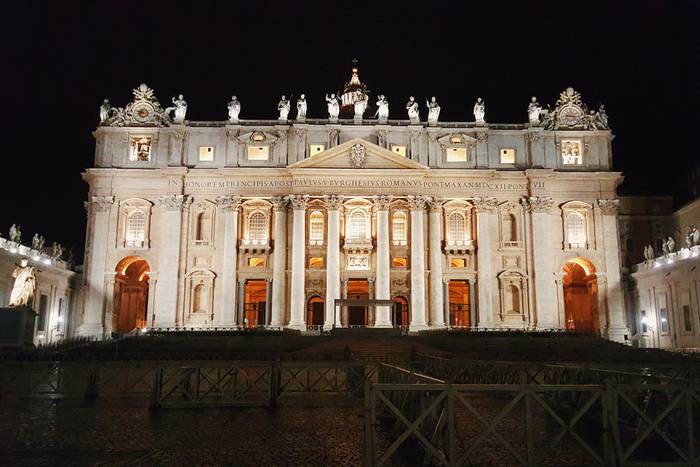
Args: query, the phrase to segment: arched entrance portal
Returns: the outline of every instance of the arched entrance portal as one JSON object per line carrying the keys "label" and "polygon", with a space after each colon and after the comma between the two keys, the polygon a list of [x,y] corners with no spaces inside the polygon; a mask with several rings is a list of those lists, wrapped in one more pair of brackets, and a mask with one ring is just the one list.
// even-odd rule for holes
{"label": "arched entrance portal", "polygon": [[112,330],[117,333],[128,333],[136,329],[147,327],[147,312],[149,281],[148,273],[150,269],[148,262],[144,259],[136,256],[130,256],[122,259],[115,268],[115,277],[113,301],[113,315]]}
{"label": "arched entrance portal", "polygon": [[314,326],[322,326],[324,322],[325,307],[323,299],[319,295],[315,295],[308,299],[307,306],[307,325]]}
{"label": "arched entrance portal", "polygon": [[404,297],[398,296],[394,298],[394,303],[392,321],[394,326],[407,326],[410,324],[409,319],[408,300]]}
{"label": "arched entrance portal", "polygon": [[591,262],[581,257],[577,257],[568,261],[563,267],[564,275],[563,282],[566,328],[570,330],[598,334],[600,330],[598,315],[598,302],[596,270]]}

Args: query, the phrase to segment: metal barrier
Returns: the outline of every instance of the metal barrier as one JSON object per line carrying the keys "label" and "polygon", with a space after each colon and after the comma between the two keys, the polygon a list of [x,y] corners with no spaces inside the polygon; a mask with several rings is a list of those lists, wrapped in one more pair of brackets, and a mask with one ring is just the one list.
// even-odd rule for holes
{"label": "metal barrier", "polygon": [[700,465],[697,449],[700,432],[695,426],[700,422],[700,387],[692,381],[665,378],[657,383],[639,379],[633,382],[619,382],[612,378],[600,384],[547,384],[529,379],[528,372],[521,372],[522,384],[451,384],[404,369],[379,366],[379,383],[367,383],[365,402],[365,466],[389,465],[398,458],[415,464],[420,457],[424,465],[458,466],[470,464],[543,465],[614,465],[625,466]]}

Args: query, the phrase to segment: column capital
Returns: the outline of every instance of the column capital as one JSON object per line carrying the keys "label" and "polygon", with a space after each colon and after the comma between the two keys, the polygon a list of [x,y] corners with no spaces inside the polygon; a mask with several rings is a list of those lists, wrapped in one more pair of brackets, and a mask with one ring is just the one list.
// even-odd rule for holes
{"label": "column capital", "polygon": [[222,209],[224,211],[236,211],[239,207],[241,203],[241,199],[240,196],[234,195],[228,195],[226,196],[218,196],[215,198],[215,202],[218,208]]}
{"label": "column capital", "polygon": [[495,211],[498,203],[496,197],[473,197],[473,203],[476,209],[477,213],[489,213]]}
{"label": "column capital", "polygon": [[553,206],[553,199],[550,197],[532,196],[530,197],[521,199],[521,204],[525,207],[528,212],[535,213],[542,213],[549,214]]}
{"label": "column capital", "polygon": [[309,199],[309,195],[290,195],[286,197],[288,201],[292,206],[294,210],[305,210],[307,206]]}
{"label": "column capital", "polygon": [[181,210],[188,207],[192,202],[192,197],[188,195],[166,194],[167,195],[162,195],[158,198],[158,202],[159,206],[169,211],[174,211]]}
{"label": "column capital", "polygon": [[339,210],[342,205],[343,201],[343,196],[339,195],[325,195],[324,200],[328,211],[329,210]]}
{"label": "column capital", "polygon": [[389,209],[390,204],[392,200],[392,196],[388,195],[378,195],[373,197],[376,209],[380,211],[384,210],[385,211]]}
{"label": "column capital", "polygon": [[442,212],[443,204],[443,199],[441,198],[436,197],[427,201],[431,213],[440,213]]}
{"label": "column capital", "polygon": [[424,210],[426,203],[431,201],[432,199],[431,197],[420,195],[409,195],[407,197],[407,201],[410,207],[410,211],[420,211]]}
{"label": "column capital", "polygon": [[104,212],[110,210],[112,205],[115,200],[114,196],[92,196],[91,201],[95,208],[97,212]]}
{"label": "column capital", "polygon": [[598,205],[603,215],[616,215],[618,211],[620,201],[617,199],[598,199]]}
{"label": "column capital", "polygon": [[280,196],[275,196],[270,199],[271,204],[272,202],[273,207],[273,211],[278,212],[283,211],[285,210],[288,203],[288,202],[287,198]]}

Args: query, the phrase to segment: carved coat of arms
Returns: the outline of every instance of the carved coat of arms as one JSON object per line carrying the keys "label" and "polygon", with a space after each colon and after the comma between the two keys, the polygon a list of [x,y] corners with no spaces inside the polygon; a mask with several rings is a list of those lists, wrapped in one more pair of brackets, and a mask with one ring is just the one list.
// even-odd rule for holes
{"label": "carved coat of arms", "polygon": [[350,157],[350,161],[353,167],[358,168],[362,168],[366,163],[366,149],[364,145],[358,143],[351,147]]}

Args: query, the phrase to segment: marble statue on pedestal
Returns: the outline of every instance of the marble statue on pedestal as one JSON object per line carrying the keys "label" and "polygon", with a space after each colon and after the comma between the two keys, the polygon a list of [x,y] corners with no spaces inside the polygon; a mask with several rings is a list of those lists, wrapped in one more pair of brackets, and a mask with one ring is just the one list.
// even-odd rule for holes
{"label": "marble statue on pedestal", "polygon": [[234,123],[238,123],[239,116],[241,109],[241,105],[237,97],[238,96],[233,95],[228,105],[229,122]]}
{"label": "marble statue on pedestal", "polygon": [[286,99],[286,95],[282,95],[277,107],[279,114],[279,121],[287,121],[291,106],[290,100]]}
{"label": "marble statue on pedestal", "polygon": [[528,106],[528,114],[529,122],[531,126],[540,126],[540,115],[542,112],[542,108],[535,96],[532,96],[531,101]]}
{"label": "marble statue on pedestal", "polygon": [[436,96],[432,96],[430,101],[426,101],[426,105],[428,108],[428,125],[435,125],[438,120],[440,112],[440,107],[436,100]]}
{"label": "marble statue on pedestal", "polygon": [[419,123],[419,106],[414,97],[410,95],[409,100],[406,104],[407,114],[412,123]]}
{"label": "marble statue on pedestal", "polygon": [[377,117],[380,122],[385,122],[388,120],[389,112],[389,105],[388,101],[385,96],[382,94],[378,96],[378,100],[376,103],[377,107],[377,111],[375,113],[375,117]]}
{"label": "marble statue on pedestal", "polygon": [[603,104],[601,104],[597,113],[596,114],[597,125],[604,129],[610,128],[608,126],[608,118],[607,113]]}
{"label": "marble statue on pedestal", "polygon": [[338,118],[340,108],[339,101],[335,93],[331,93],[330,97],[326,93],[326,98],[328,110],[329,118],[331,120],[337,120]]}
{"label": "marble statue on pedestal", "polygon": [[35,267],[28,265],[28,259],[23,258],[20,263],[13,271],[12,276],[15,280],[10,296],[9,307],[27,306],[31,306],[36,284]]}
{"label": "marble statue on pedestal", "polygon": [[360,89],[357,89],[354,94],[353,97],[354,115],[355,119],[362,119],[364,113],[367,107],[368,96]]}
{"label": "marble statue on pedestal", "polygon": [[183,124],[185,119],[187,110],[187,103],[184,99],[184,95],[179,94],[177,98],[173,97],[172,99],[173,107],[169,107],[165,109],[165,114],[169,115],[171,111],[174,111],[173,122],[177,124]]}
{"label": "marble statue on pedestal", "polygon": [[662,249],[664,254],[670,254],[674,252],[675,250],[675,240],[671,237],[670,236],[663,242]]}
{"label": "marble statue on pedestal", "polygon": [[301,94],[299,100],[298,98],[296,103],[297,111],[297,115],[296,120],[301,121],[305,120],[306,116],[307,108],[307,102],[305,96],[305,94]]}
{"label": "marble statue on pedestal", "polygon": [[59,260],[62,258],[63,254],[63,248],[61,244],[54,242],[52,245],[52,253],[51,255],[54,260]]}
{"label": "marble statue on pedestal", "polygon": [[646,261],[653,261],[655,257],[655,254],[652,246],[647,244],[644,248],[644,257]]}
{"label": "marble statue on pedestal", "polygon": [[35,250],[41,251],[43,247],[45,240],[43,236],[39,236],[36,232],[32,239],[32,248]]}
{"label": "marble statue on pedestal", "polygon": [[700,245],[700,230],[693,226],[688,226],[686,230],[686,234],[685,239],[688,249],[696,245]]}
{"label": "marble statue on pedestal", "polygon": [[473,108],[473,112],[475,119],[476,125],[481,125],[485,123],[485,102],[479,97],[476,102]]}
{"label": "marble statue on pedestal", "polygon": [[104,123],[107,119],[109,119],[112,109],[112,108],[110,104],[109,99],[104,99],[103,103],[100,106],[99,112],[100,118],[100,123]]}
{"label": "marble statue on pedestal", "polygon": [[9,239],[11,242],[18,243],[21,241],[21,232],[20,227],[14,224],[10,227],[9,234]]}

